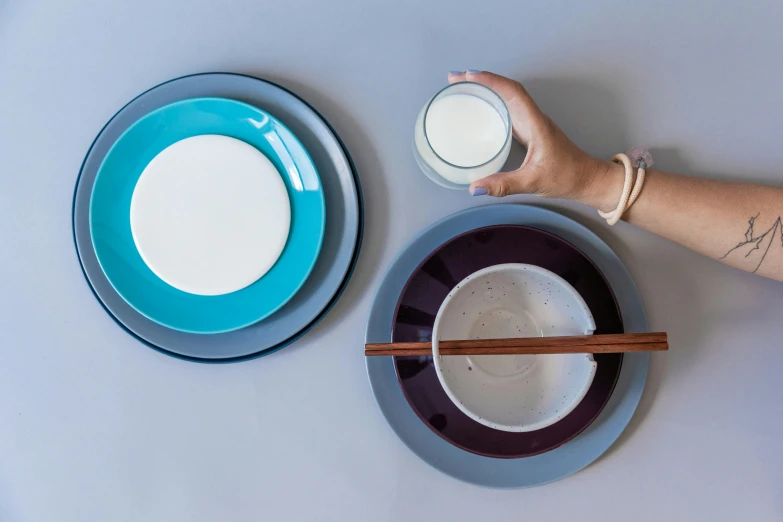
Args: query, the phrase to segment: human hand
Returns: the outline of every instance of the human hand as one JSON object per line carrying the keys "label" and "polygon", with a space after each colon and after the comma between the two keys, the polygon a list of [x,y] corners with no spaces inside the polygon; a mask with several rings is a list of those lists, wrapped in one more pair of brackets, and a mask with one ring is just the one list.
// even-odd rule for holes
{"label": "human hand", "polygon": [[480,83],[494,90],[504,101],[510,113],[514,137],[528,150],[522,165],[517,170],[494,174],[474,182],[469,189],[472,195],[488,195],[500,197],[512,194],[529,193],[552,198],[566,198],[580,201],[595,206],[603,206],[595,197],[595,193],[600,191],[600,181],[610,165],[589,155],[577,147],[549,117],[542,112],[520,83],[492,73],[483,71],[449,74],[449,83],[468,81]]}

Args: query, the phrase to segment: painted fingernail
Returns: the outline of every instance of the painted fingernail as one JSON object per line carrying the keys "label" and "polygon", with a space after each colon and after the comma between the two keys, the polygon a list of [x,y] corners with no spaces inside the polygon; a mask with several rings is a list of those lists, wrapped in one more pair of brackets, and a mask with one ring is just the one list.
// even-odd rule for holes
{"label": "painted fingernail", "polygon": [[483,71],[472,69],[468,69],[466,72],[470,74],[477,74]]}
{"label": "painted fingernail", "polygon": [[474,196],[479,196],[486,195],[488,192],[486,188],[482,187],[477,187],[473,189],[472,188],[471,195]]}
{"label": "painted fingernail", "polygon": [[465,73],[465,71],[449,71],[449,75],[459,75]]}

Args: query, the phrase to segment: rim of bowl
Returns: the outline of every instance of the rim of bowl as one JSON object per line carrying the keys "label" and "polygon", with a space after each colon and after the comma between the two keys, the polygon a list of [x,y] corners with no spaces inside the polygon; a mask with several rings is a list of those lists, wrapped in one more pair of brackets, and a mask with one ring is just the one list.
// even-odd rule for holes
{"label": "rim of bowl", "polygon": [[492,273],[509,269],[523,270],[540,274],[551,278],[561,284],[578,302],[587,316],[589,323],[584,335],[592,334],[596,327],[592,313],[581,295],[563,278],[551,271],[535,265],[520,263],[505,263],[487,267],[470,274],[457,284],[442,302],[435,319],[432,331],[432,354],[438,380],[449,398],[460,410],[473,420],[491,428],[511,432],[529,432],[545,428],[553,424],[573,411],[584,398],[592,383],[597,369],[597,363],[591,354],[584,354],[590,362],[592,367],[590,373],[572,406],[562,411],[561,415],[532,424],[520,425],[509,425],[492,422],[477,415],[465,407],[459,399],[455,396],[442,374],[442,369],[440,365],[439,338],[438,334],[441,320],[445,311],[454,297],[463,285],[473,279]]}

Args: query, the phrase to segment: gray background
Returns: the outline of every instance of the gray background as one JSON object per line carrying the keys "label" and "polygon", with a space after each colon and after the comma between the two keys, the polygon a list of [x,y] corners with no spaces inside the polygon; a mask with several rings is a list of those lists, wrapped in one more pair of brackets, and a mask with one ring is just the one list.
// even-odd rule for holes
{"label": "gray background", "polygon": [[[651,329],[669,331],[672,352],[653,356],[649,382],[637,414],[619,442],[595,464],[566,480],[532,490],[494,491],[460,483],[423,464],[400,443],[377,410],[366,379],[361,345],[370,299],[383,269],[404,243],[429,223],[457,210],[491,201],[439,188],[418,172],[410,148],[415,115],[429,96],[444,84],[447,70],[471,68],[493,70],[523,81],[543,108],[588,152],[607,157],[632,145],[652,146],[659,167],[721,178],[779,183],[783,174],[783,67],[783,3],[741,2],[396,1],[120,0],[0,0],[0,351],[0,521],[475,520],[783,520],[783,348],[783,285],[733,270],[623,223],[609,229],[593,212],[573,204],[516,198],[559,210],[591,228],[614,247],[635,276],[649,310]],[[185,363],[144,348],[115,325],[92,296],[80,272],[70,233],[72,188],[84,154],[101,126],[128,100],[157,83],[185,74],[215,70],[248,73],[275,80],[306,98],[332,122],[356,160],[366,195],[367,227],[365,246],[352,284],[328,318],[297,344],[269,357],[237,365],[213,366]]]}

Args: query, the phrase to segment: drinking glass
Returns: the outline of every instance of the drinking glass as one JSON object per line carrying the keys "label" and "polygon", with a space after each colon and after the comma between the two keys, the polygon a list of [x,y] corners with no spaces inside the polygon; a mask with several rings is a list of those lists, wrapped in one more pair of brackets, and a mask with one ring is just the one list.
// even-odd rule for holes
{"label": "drinking glass", "polygon": [[[423,108],[417,117],[414,133],[414,156],[420,168],[431,180],[445,187],[453,189],[466,189],[472,182],[497,172],[500,170],[508,157],[511,146],[512,127],[508,110],[502,99],[496,92],[482,84],[474,82],[459,82],[446,87],[434,95]],[[486,102],[496,110],[502,120],[505,130],[505,141],[498,143],[498,149],[496,154],[486,162],[475,165],[458,165],[451,163],[443,158],[433,149],[427,134],[427,119],[433,103],[443,98],[457,94],[474,96]]]}

